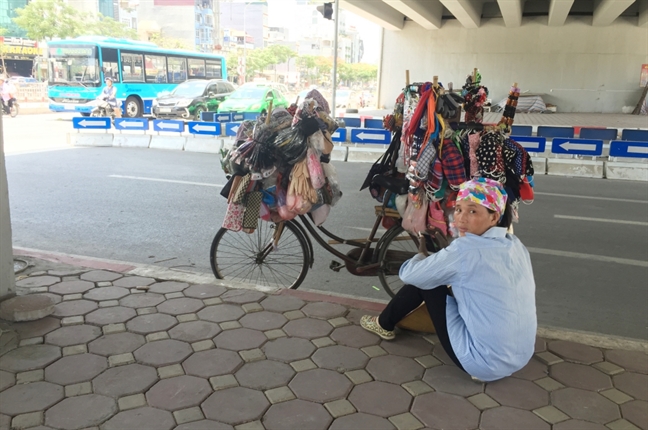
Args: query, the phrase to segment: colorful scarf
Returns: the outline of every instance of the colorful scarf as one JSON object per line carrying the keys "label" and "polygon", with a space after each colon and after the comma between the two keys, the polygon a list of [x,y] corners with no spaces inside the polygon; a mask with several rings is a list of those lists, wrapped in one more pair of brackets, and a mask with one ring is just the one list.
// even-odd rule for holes
{"label": "colorful scarf", "polygon": [[507,193],[499,182],[486,178],[476,178],[465,182],[461,185],[457,196],[456,201],[460,201],[467,200],[483,206],[495,212],[500,216],[504,213],[507,199]]}

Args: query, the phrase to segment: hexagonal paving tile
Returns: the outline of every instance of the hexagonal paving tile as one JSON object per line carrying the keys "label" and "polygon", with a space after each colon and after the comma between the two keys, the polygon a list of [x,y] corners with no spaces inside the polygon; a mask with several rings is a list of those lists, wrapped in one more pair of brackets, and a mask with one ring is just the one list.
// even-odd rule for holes
{"label": "hexagonal paving tile", "polygon": [[622,391],[639,400],[648,401],[648,375],[630,372],[626,372],[613,377],[615,387]]}
{"label": "hexagonal paving tile", "polygon": [[512,375],[513,377],[533,381],[548,376],[548,367],[546,364],[542,363],[534,358],[532,358],[527,365],[520,370],[516,372]]}
{"label": "hexagonal paving tile", "polygon": [[337,328],[331,333],[330,337],[341,345],[357,348],[363,348],[368,346],[377,345],[381,340],[378,336],[365,330],[361,327],[356,325],[348,326]]}
{"label": "hexagonal paving tile", "polygon": [[345,376],[334,371],[322,369],[313,369],[307,371],[298,373],[290,383],[289,387],[299,399],[307,400],[313,402],[324,403],[343,398],[347,395],[353,386],[350,380]]}
{"label": "hexagonal paving tile", "polygon": [[174,430],[234,430],[234,427],[226,424],[210,420],[203,420],[191,422],[177,426]]}
{"label": "hexagonal paving tile", "polygon": [[326,430],[332,421],[332,418],[323,406],[309,402],[298,400],[292,400],[271,406],[263,418],[262,422],[265,428],[269,430],[301,429]]}
{"label": "hexagonal paving tile", "polygon": [[470,376],[455,366],[437,366],[426,370],[422,380],[438,391],[466,397],[479,393],[483,390],[481,384],[472,381]]}
{"label": "hexagonal paving tile", "polygon": [[201,340],[211,339],[221,332],[220,326],[214,323],[203,321],[191,321],[189,322],[181,323],[169,330],[169,334],[171,338],[181,340],[192,343]]}
{"label": "hexagonal paving tile", "polygon": [[258,391],[242,387],[236,387],[217,391],[210,396],[201,406],[206,418],[228,424],[235,425],[260,419],[270,405],[264,394]]}
{"label": "hexagonal paving tile", "polygon": [[65,397],[63,387],[46,382],[33,382],[28,384],[22,384],[16,385],[0,393],[0,413],[11,415],[15,415],[44,410],[55,404]]}
{"label": "hexagonal paving tile", "polygon": [[395,430],[396,428],[386,419],[372,415],[361,413],[355,413],[335,419],[329,428],[329,430],[367,429],[378,430]]}
{"label": "hexagonal paving tile", "polygon": [[89,394],[81,396],[68,398],[57,404],[45,412],[45,424],[54,428],[73,429],[80,429],[98,425],[116,413],[117,413],[117,405],[115,400],[111,398],[95,394]]}
{"label": "hexagonal paving tile", "polygon": [[113,282],[113,286],[120,287],[129,288],[133,288],[139,286],[147,286],[153,284],[155,281],[155,279],[146,277],[132,276],[126,276]]}
{"label": "hexagonal paving tile", "polygon": [[0,332],[0,356],[4,354],[9,351],[11,351],[17,348],[19,344],[19,338],[17,334],[10,331],[4,332],[5,333]]}
{"label": "hexagonal paving tile", "polygon": [[304,301],[295,297],[284,295],[277,295],[273,296],[268,296],[260,303],[263,308],[268,311],[280,312],[284,312],[293,310],[297,310],[301,308],[305,305]]}
{"label": "hexagonal paving tile", "polygon": [[616,364],[628,370],[645,374],[648,374],[648,354],[638,351],[612,350],[607,350],[605,353],[606,360]]}
{"label": "hexagonal paving tile", "polygon": [[536,415],[531,412],[508,407],[499,407],[484,411],[481,422],[481,428],[485,430],[500,430],[503,428],[510,427],[513,422],[516,428],[525,429],[550,430],[551,426]]}
{"label": "hexagonal paving tile", "polygon": [[85,316],[85,321],[90,324],[94,324],[102,326],[110,324],[123,323],[137,316],[136,312],[133,308],[118,306],[109,307],[96,310]]}
{"label": "hexagonal paving tile", "polygon": [[231,289],[220,296],[225,302],[241,304],[261,301],[266,295],[257,291],[241,289]]}
{"label": "hexagonal paving tile", "polygon": [[267,311],[261,311],[248,314],[241,318],[240,322],[243,327],[264,331],[268,330],[281,328],[288,321],[286,317],[281,314]]}
{"label": "hexagonal paving tile", "polygon": [[30,346],[21,347],[7,353],[0,357],[0,369],[14,373],[43,368],[62,356],[60,348],[52,345],[32,345]]}
{"label": "hexagonal paving tile", "polygon": [[611,380],[609,376],[590,366],[564,362],[550,366],[550,376],[567,386],[577,388],[595,391],[599,391],[606,388],[612,388]]}
{"label": "hexagonal paving tile", "polygon": [[54,284],[60,282],[60,278],[55,276],[49,276],[32,276],[16,281],[16,287],[33,288],[42,287],[46,287]]}
{"label": "hexagonal paving tile", "polygon": [[389,355],[372,358],[365,369],[373,376],[375,380],[393,383],[399,385],[403,383],[420,379],[423,375],[425,369],[412,359],[404,357]]}
{"label": "hexagonal paving tile", "polygon": [[333,303],[321,302],[313,302],[309,303],[301,309],[306,315],[313,318],[322,319],[330,319],[343,316],[347,313],[347,308],[341,305]]}
{"label": "hexagonal paving tile", "polygon": [[159,312],[173,315],[177,315],[190,313],[194,313],[205,307],[204,303],[201,300],[193,298],[177,298],[175,299],[171,299],[164,302],[157,306]]}
{"label": "hexagonal paving tile", "polygon": [[599,394],[589,391],[573,388],[565,388],[553,392],[550,394],[553,405],[568,415],[573,418],[604,424],[616,420],[620,418],[619,410],[616,404]]}
{"label": "hexagonal paving tile", "polygon": [[590,422],[579,420],[570,419],[553,425],[553,430],[609,430],[609,428],[602,425]]}
{"label": "hexagonal paving tile", "polygon": [[361,309],[350,309],[345,318],[354,324],[360,324],[360,320],[362,316],[367,315],[377,316],[381,313],[380,312],[372,311]]}
{"label": "hexagonal paving tile", "polygon": [[125,288],[112,286],[113,287],[109,287],[95,288],[91,290],[84,294],[83,298],[90,300],[100,301],[111,300],[117,300],[122,298],[126,296],[130,293],[128,289]]}
{"label": "hexagonal paving tile", "polygon": [[80,279],[83,280],[93,282],[110,282],[120,278],[124,275],[121,274],[104,270],[93,270],[80,275]]}
{"label": "hexagonal paving tile", "polygon": [[95,393],[117,398],[138,393],[145,392],[158,380],[157,372],[154,368],[137,364],[129,364],[131,365],[120,366],[108,369],[97,377],[92,381],[93,389]]}
{"label": "hexagonal paving tile", "polygon": [[45,369],[45,380],[63,385],[74,384],[91,380],[102,372],[107,368],[107,358],[88,353],[68,356],[62,358]]}
{"label": "hexagonal paving tile", "polygon": [[343,346],[335,345],[318,349],[311,358],[319,367],[342,372],[363,368],[369,360],[369,357],[358,349]]}
{"label": "hexagonal paving tile", "polygon": [[2,391],[9,387],[15,385],[16,379],[14,374],[9,372],[1,371],[0,369],[0,391]]}
{"label": "hexagonal paving tile", "polygon": [[471,429],[478,427],[480,414],[479,410],[473,406],[470,402],[463,398],[443,393],[432,392],[416,397],[411,410],[413,414],[424,424],[428,427],[435,428]]}
{"label": "hexagonal paving tile", "polygon": [[79,344],[87,343],[101,336],[102,332],[100,328],[84,324],[82,325],[69,326],[60,328],[50,333],[45,336],[45,343],[56,345],[61,347]]}
{"label": "hexagonal paving tile", "polygon": [[162,282],[158,282],[150,285],[149,292],[153,293],[166,294],[176,292],[180,292],[189,287],[189,284],[180,282],[170,281],[166,281]]}
{"label": "hexagonal paving tile", "polygon": [[46,334],[60,327],[60,319],[52,317],[46,317],[35,321],[14,323],[12,327],[19,335],[21,339],[44,336]]}
{"label": "hexagonal paving tile", "polygon": [[218,335],[214,340],[217,348],[227,349],[237,351],[247,350],[261,347],[267,340],[267,338],[262,332],[245,328],[238,328],[240,329],[227,330]]}
{"label": "hexagonal paving tile", "polygon": [[138,348],[146,343],[144,336],[139,335],[132,333],[125,332],[123,333],[109,334],[93,341],[88,346],[89,352],[104,356],[116,355],[135,351]]}
{"label": "hexagonal paving tile", "polygon": [[70,301],[66,301],[59,303],[54,306],[54,311],[53,315],[60,317],[64,317],[84,315],[98,308],[97,302],[86,300],[72,300]]}
{"label": "hexagonal paving tile", "polygon": [[156,306],[164,301],[165,299],[164,295],[147,292],[146,293],[132,294],[123,298],[119,302],[121,306],[123,306],[135,308],[152,307]]}
{"label": "hexagonal paving tile", "polygon": [[638,400],[634,400],[623,404],[619,407],[621,407],[622,414],[625,419],[633,423],[641,428],[647,428],[646,423],[648,423],[648,402]]}
{"label": "hexagonal paving tile", "polygon": [[161,331],[165,331],[178,324],[178,322],[176,318],[170,315],[157,313],[155,314],[151,314],[138,316],[127,322],[126,326],[129,331],[140,334],[147,334]]}
{"label": "hexagonal paving tile", "polygon": [[138,349],[133,353],[138,362],[151,365],[158,367],[179,363],[186,359],[192,353],[192,349],[187,343],[175,340],[167,339],[148,343]]}
{"label": "hexagonal paving tile", "polygon": [[228,304],[219,304],[221,305],[209,306],[198,312],[198,316],[201,320],[205,320],[217,323],[228,321],[237,320],[246,313],[243,310],[240,306]]}
{"label": "hexagonal paving tile", "polygon": [[391,416],[401,414],[409,411],[412,398],[402,387],[383,382],[374,381],[355,386],[348,397],[348,399],[358,411],[387,418]]}
{"label": "hexagonal paving tile", "polygon": [[225,287],[211,284],[197,284],[191,286],[183,291],[183,294],[187,297],[202,299],[217,297],[221,295],[228,290]]}
{"label": "hexagonal paving tile", "polygon": [[64,295],[71,294],[84,293],[90,289],[94,288],[94,283],[85,281],[77,280],[71,281],[64,281],[56,284],[49,287],[49,291],[52,293]]}
{"label": "hexagonal paving tile", "polygon": [[384,349],[390,354],[413,358],[429,354],[432,352],[433,346],[420,336],[408,333],[400,333],[393,341],[382,341],[380,345]]}
{"label": "hexagonal paving tile", "polygon": [[283,329],[289,336],[291,336],[309,339],[313,339],[326,336],[332,332],[333,328],[327,321],[325,321],[309,318],[302,318],[288,322]]}
{"label": "hexagonal paving tile", "polygon": [[443,363],[450,366],[456,366],[456,365],[449,356],[441,344],[439,342],[433,349],[433,356],[440,360]]}
{"label": "hexagonal paving tile", "polygon": [[240,369],[236,372],[235,376],[241,386],[261,390],[266,390],[287,385],[296,372],[287,364],[269,360],[262,360],[250,363],[247,363]]}
{"label": "hexagonal paving tile", "polygon": [[150,406],[166,410],[173,411],[187,408],[197,406],[210,395],[212,391],[210,385],[206,379],[184,375],[158,381],[146,394],[147,401]]}
{"label": "hexagonal paving tile", "polygon": [[189,358],[182,363],[183,368],[187,374],[205,378],[234,373],[237,369],[243,365],[243,361],[237,353],[232,351],[217,349],[212,349],[192,354]]}
{"label": "hexagonal paving tile", "polygon": [[533,410],[549,404],[549,393],[532,382],[513,378],[507,378],[486,384],[486,394],[490,396],[504,406],[510,406],[520,409]]}
{"label": "hexagonal paving tile", "polygon": [[174,428],[176,424],[171,412],[149,407],[144,407],[121,412],[116,415],[100,427],[104,430],[144,429],[169,430]]}
{"label": "hexagonal paving tile", "polygon": [[549,342],[547,346],[549,351],[563,358],[568,361],[572,361],[585,364],[592,364],[598,362],[603,361],[603,355],[600,349],[573,342],[559,340]]}
{"label": "hexagonal paving tile", "polygon": [[311,356],[316,349],[316,347],[309,341],[305,339],[284,337],[272,341],[265,344],[263,348],[265,354],[267,358],[281,361],[289,363],[295,361],[305,359]]}

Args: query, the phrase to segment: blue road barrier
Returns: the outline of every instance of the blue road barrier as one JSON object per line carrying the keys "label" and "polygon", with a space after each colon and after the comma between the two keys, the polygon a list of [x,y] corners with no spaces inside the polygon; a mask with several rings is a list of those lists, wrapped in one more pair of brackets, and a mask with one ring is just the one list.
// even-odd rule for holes
{"label": "blue road barrier", "polygon": [[226,136],[236,136],[236,135],[241,124],[237,122],[232,122],[228,123],[225,123],[225,132]]}
{"label": "blue road barrier", "polygon": [[546,137],[540,137],[511,135],[510,138],[518,143],[525,148],[528,152],[532,152],[541,153],[545,151],[546,145]]}
{"label": "blue road barrier", "polygon": [[552,138],[574,138],[574,131],[573,127],[566,127],[544,126],[538,126],[537,132],[537,136]]}
{"label": "blue road barrier", "polygon": [[244,113],[232,112],[231,111],[232,118],[232,122],[240,122],[244,120],[245,118],[245,117]]}
{"label": "blue road barrier", "polygon": [[365,128],[378,129],[383,129],[383,123],[382,119],[365,119],[364,124],[365,122]]}
{"label": "blue road barrier", "polygon": [[201,112],[201,120],[207,122],[213,122],[214,120],[214,116],[217,114],[214,112],[210,112],[205,111]]}
{"label": "blue road barrier", "polygon": [[193,134],[204,135],[221,136],[221,124],[216,122],[207,122],[201,121],[199,122],[188,122],[187,127],[188,131]]}
{"label": "blue road barrier", "polygon": [[111,129],[111,119],[106,117],[73,117],[73,129]]}
{"label": "blue road barrier", "polygon": [[595,156],[599,156],[602,154],[603,144],[603,140],[593,140],[570,138],[554,138],[552,142],[552,153],[557,154],[582,155]]}
{"label": "blue road barrier", "polygon": [[341,118],[344,122],[346,126],[347,127],[351,128],[352,127],[360,127],[361,125],[361,123],[360,118]]}
{"label": "blue road barrier", "polygon": [[350,128],[351,136],[351,142],[355,143],[370,144],[389,144],[391,141],[391,133],[386,130],[371,129],[359,128]]}
{"label": "blue road barrier", "polygon": [[153,127],[154,131],[163,132],[184,132],[185,123],[183,121],[169,120],[153,120]]}
{"label": "blue road barrier", "polygon": [[511,129],[511,134],[519,137],[520,136],[532,136],[533,132],[533,130],[532,126],[528,125],[513,125]]}
{"label": "blue road barrier", "polygon": [[338,128],[331,136],[332,141],[337,142],[346,142],[347,136],[347,130],[343,128]]}
{"label": "blue road barrier", "polygon": [[119,130],[149,130],[149,120],[145,118],[116,118],[114,122],[115,128]]}
{"label": "blue road barrier", "polygon": [[581,128],[579,136],[582,139],[594,139],[607,140],[609,141],[617,139],[618,133],[618,129],[608,128]]}
{"label": "blue road barrier", "polygon": [[214,115],[214,117],[213,121],[217,122],[222,123],[232,122],[232,114],[230,113],[218,113]]}
{"label": "blue road barrier", "polygon": [[643,130],[623,129],[622,136],[621,140],[633,141],[648,142],[648,130]]}

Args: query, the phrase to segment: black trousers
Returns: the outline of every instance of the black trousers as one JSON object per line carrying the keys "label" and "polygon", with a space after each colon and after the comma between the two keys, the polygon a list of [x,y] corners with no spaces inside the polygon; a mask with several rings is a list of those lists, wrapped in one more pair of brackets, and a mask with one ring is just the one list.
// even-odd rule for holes
{"label": "black trousers", "polygon": [[403,287],[388,304],[379,317],[379,322],[382,328],[386,330],[394,330],[396,324],[412,311],[425,302],[426,306],[436,330],[440,342],[448,355],[452,360],[460,369],[464,370],[454,352],[448,335],[446,313],[446,301],[449,289],[445,286],[440,286],[431,290],[424,290],[408,284]]}

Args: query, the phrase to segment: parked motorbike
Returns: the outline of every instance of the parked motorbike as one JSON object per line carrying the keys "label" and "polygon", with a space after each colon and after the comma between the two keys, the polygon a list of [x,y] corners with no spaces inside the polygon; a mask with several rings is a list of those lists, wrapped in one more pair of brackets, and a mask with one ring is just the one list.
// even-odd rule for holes
{"label": "parked motorbike", "polygon": [[5,115],[9,115],[13,118],[17,116],[19,112],[19,105],[16,99],[14,97],[13,102],[11,108],[8,107],[8,102],[5,102],[2,106],[3,112]]}

